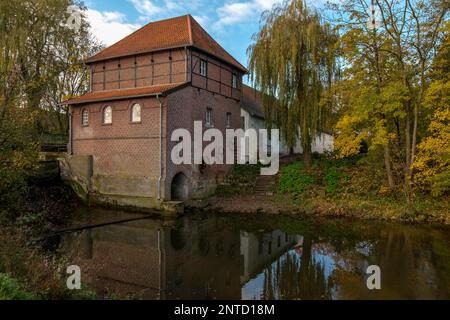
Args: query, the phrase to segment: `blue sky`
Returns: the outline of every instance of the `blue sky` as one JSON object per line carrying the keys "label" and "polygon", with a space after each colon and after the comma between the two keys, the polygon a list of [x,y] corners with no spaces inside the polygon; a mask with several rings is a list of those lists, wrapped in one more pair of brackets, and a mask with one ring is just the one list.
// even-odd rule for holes
{"label": "blue sky", "polygon": [[252,42],[251,38],[254,33],[258,31],[261,13],[265,10],[269,9],[275,4],[282,0],[172,0],[84,0],[85,4],[88,8],[87,17],[91,24],[93,34],[107,45],[111,45],[132,32],[146,23],[189,13],[231,54],[247,67],[247,57],[246,50]]}

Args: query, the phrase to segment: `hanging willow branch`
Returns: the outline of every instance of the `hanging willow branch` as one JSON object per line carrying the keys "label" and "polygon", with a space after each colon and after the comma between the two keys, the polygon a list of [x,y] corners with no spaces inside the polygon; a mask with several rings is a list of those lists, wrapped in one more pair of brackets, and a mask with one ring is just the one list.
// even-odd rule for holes
{"label": "hanging willow branch", "polygon": [[254,43],[247,49],[250,60],[249,67],[252,81],[257,89],[263,93],[262,98],[266,116],[266,121],[269,128],[274,124],[279,128],[289,148],[293,147],[297,138],[300,136],[305,157],[305,162],[309,167],[312,141],[323,128],[329,109],[327,104],[321,103],[324,92],[330,88],[333,78],[337,74],[336,61],[336,56],[338,37],[336,32],[327,24],[322,23],[320,15],[315,11],[310,10],[302,0],[292,0],[284,3],[263,14],[262,19],[263,25],[258,33],[253,36]]}

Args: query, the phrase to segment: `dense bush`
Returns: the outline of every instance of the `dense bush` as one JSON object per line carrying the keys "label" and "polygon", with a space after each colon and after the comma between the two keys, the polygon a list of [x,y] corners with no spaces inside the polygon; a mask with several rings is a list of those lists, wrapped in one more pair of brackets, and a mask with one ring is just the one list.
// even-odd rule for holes
{"label": "dense bush", "polygon": [[0,273],[0,300],[31,300],[35,298],[32,294],[25,292],[19,284],[17,280],[13,278],[8,274]]}
{"label": "dense bush", "polygon": [[305,171],[304,164],[301,160],[293,163],[282,168],[281,173],[279,184],[279,191],[282,193],[288,193],[292,194],[295,198],[305,191],[306,187],[313,184],[315,181],[313,175]]}
{"label": "dense bush", "polygon": [[27,111],[10,109],[4,115],[0,122],[0,220],[11,219],[20,209],[21,199],[26,189],[26,181],[28,176],[33,173],[37,166],[38,162],[38,145],[34,142],[32,126],[34,118],[32,114],[27,114]]}

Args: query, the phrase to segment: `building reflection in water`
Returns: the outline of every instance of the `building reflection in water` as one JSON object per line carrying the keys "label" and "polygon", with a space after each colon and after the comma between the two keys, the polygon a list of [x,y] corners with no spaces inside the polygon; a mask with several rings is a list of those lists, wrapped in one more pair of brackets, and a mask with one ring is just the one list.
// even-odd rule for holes
{"label": "building reflection in water", "polygon": [[[310,299],[387,298],[449,298],[449,256],[436,256],[430,245],[423,241],[423,234],[417,239],[418,234],[375,229],[373,237],[369,235],[361,239],[332,239],[306,232],[301,235],[289,234],[279,229],[269,230],[258,230],[237,220],[216,217],[196,220],[185,217],[177,220],[142,220],[105,226],[65,235],[60,242],[59,250],[67,256],[72,264],[80,265],[82,272],[82,281],[102,295],[115,294],[121,297],[152,299]],[[369,292],[365,285],[365,268],[370,264],[379,264],[383,271],[383,286],[387,288],[381,292]],[[445,268],[436,269],[436,262]]]}

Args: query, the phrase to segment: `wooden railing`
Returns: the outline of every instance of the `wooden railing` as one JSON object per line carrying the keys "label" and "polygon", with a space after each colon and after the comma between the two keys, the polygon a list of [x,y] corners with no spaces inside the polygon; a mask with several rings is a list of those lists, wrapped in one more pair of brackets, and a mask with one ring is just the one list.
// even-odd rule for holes
{"label": "wooden railing", "polygon": [[67,146],[69,138],[70,137],[66,134],[58,134],[46,133],[42,133],[40,137],[41,151],[50,152],[66,152],[67,150]]}

